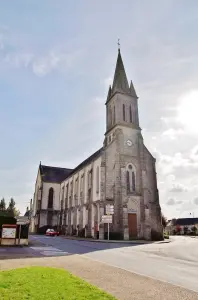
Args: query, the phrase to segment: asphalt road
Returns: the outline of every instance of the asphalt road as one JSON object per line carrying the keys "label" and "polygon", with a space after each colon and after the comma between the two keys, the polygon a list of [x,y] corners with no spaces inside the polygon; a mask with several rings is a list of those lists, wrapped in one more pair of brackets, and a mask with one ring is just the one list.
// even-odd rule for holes
{"label": "asphalt road", "polygon": [[85,241],[69,240],[59,237],[31,236],[30,239],[43,243],[45,246],[39,246],[31,247],[31,250],[38,252],[44,256],[57,256],[64,255],[79,254],[98,261],[135,273],[177,285],[198,292],[198,239],[194,239],[189,237],[176,237],[172,239],[170,243],[158,243],[142,245],[130,244],[93,242]]}

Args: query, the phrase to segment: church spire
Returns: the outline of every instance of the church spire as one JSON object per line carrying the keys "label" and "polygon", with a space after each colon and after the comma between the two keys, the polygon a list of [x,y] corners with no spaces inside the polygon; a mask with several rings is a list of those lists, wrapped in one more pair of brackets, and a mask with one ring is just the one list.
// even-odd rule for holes
{"label": "church spire", "polygon": [[113,83],[112,89],[112,93],[116,92],[116,91],[120,92],[129,93],[130,91],[128,82],[124,67],[124,66],[121,55],[120,51],[120,47],[118,50],[118,54],[116,66]]}
{"label": "church spire", "polygon": [[131,96],[136,97],[134,98],[138,98],[133,84],[131,79],[130,88],[130,92]]}

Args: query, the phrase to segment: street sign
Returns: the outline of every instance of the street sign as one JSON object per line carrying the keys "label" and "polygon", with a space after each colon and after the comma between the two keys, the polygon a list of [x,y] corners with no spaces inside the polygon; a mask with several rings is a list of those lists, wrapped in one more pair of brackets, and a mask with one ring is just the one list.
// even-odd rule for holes
{"label": "street sign", "polygon": [[21,222],[17,222],[17,225],[25,225],[29,224],[29,222],[25,222],[19,221]]}
{"label": "street sign", "polygon": [[114,205],[112,205],[108,204],[107,206],[106,204],[106,214],[109,215],[113,215],[114,213]]}
{"label": "street sign", "polygon": [[112,215],[103,215],[102,218],[102,223],[112,223]]}

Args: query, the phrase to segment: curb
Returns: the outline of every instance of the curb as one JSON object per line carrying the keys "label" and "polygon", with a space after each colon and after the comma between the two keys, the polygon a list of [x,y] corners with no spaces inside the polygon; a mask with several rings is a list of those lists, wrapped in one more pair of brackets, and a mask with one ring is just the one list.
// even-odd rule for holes
{"label": "curb", "polygon": [[136,245],[144,244],[148,244],[164,242],[166,241],[157,241],[159,242],[152,241],[136,240],[127,241],[119,240],[104,240],[84,238],[76,238],[65,236],[59,236],[62,238],[67,240],[84,241],[90,242],[107,243],[111,243],[128,244],[138,244]]}

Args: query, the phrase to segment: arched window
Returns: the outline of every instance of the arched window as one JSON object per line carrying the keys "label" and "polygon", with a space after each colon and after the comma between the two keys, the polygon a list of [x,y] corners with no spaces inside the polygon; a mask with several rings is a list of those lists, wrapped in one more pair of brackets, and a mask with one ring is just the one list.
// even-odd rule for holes
{"label": "arched window", "polygon": [[134,166],[133,167],[130,163],[127,167],[126,176],[127,192],[131,193],[135,192],[136,188],[136,174]]}
{"label": "arched window", "polygon": [[109,108],[109,124],[111,127],[112,123],[112,110],[113,109]]}
{"label": "arched window", "polygon": [[114,125],[116,122],[116,116],[115,105],[114,108]]}
{"label": "arched window", "polygon": [[49,189],[48,202],[48,208],[53,208],[53,205],[54,191],[52,187]]}
{"label": "arched window", "polygon": [[132,124],[132,109],[130,105],[129,115],[130,113],[130,121]]}
{"label": "arched window", "polygon": [[123,103],[123,121],[125,121],[125,105]]}
{"label": "arched window", "polygon": [[96,193],[99,193],[99,166],[97,166],[96,173]]}

